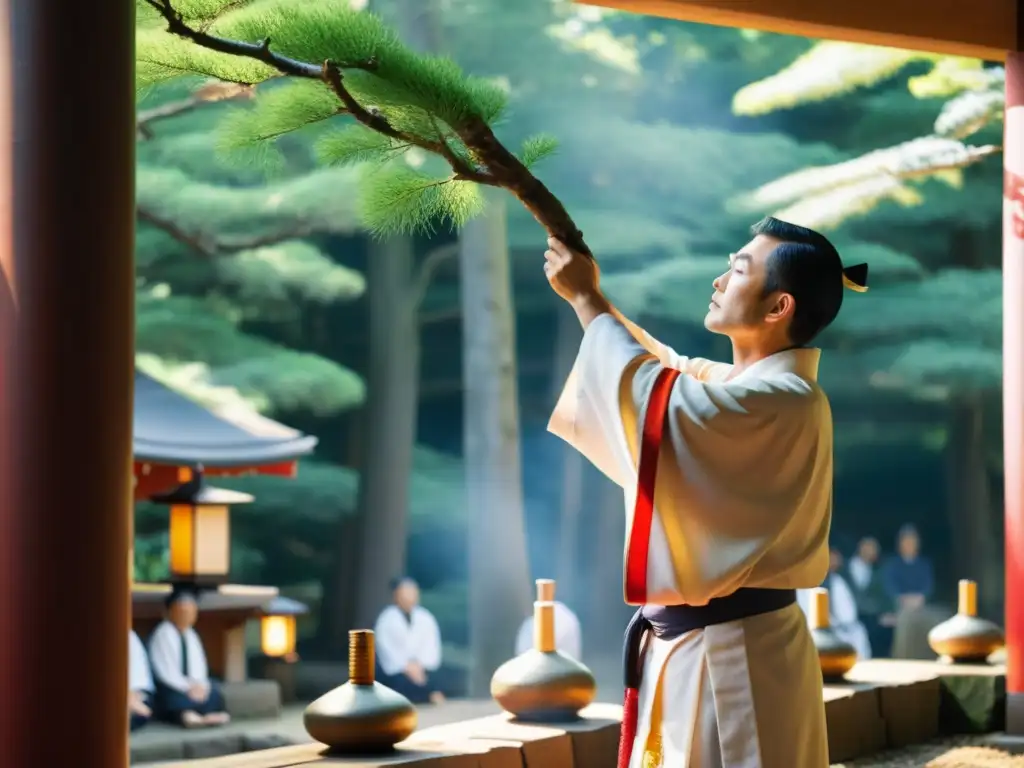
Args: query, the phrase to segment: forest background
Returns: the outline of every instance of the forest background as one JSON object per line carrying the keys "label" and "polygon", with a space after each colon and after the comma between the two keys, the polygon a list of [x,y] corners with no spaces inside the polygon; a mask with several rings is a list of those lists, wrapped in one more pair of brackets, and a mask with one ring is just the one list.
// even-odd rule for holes
{"label": "forest background", "polygon": [[[347,629],[369,624],[388,599],[387,580],[406,572],[422,584],[425,604],[438,616],[449,657],[468,660],[478,688],[511,651],[515,629],[530,609],[530,578],[551,577],[583,621],[587,655],[614,651],[628,612],[621,599],[622,494],[544,430],[581,336],[574,317],[550,292],[541,270],[545,234],[512,198],[489,196],[486,214],[461,231],[374,238],[359,211],[359,168],[328,164],[319,127],[285,135],[260,162],[239,161],[240,140],[273,111],[274,83],[251,89],[191,76],[147,87],[140,102],[138,139],[137,366],[201,403],[244,403],[320,438],[318,451],[293,480],[254,477],[221,482],[256,495],[256,502],[233,513],[233,581],[276,585],[315,608],[303,630],[304,654],[339,656]],[[510,147],[538,134],[557,136],[559,147],[536,171],[571,210],[602,265],[607,291],[627,314],[683,353],[724,359],[729,347],[701,328],[711,286],[753,222],[768,212],[828,231],[848,264],[867,261],[871,268],[871,292],[847,296],[842,316],[823,338],[822,382],[831,396],[836,434],[834,543],[849,553],[859,536],[874,535],[889,549],[904,522],[918,525],[947,599],[959,577],[979,580],[984,614],[1002,613],[1000,331],[1001,69],[981,62],[645,18],[549,0],[374,0],[372,7],[416,49],[449,55],[469,72],[502,84],[511,104],[498,132]],[[154,581],[166,575],[166,510],[140,503],[136,515],[136,577]],[[544,138],[528,140],[525,151],[546,156],[553,145]]]}

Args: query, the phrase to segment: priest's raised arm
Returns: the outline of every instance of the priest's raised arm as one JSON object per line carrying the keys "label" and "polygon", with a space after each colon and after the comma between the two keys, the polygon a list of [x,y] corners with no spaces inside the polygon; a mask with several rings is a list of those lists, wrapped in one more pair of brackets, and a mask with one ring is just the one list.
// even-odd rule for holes
{"label": "priest's raised arm", "polygon": [[[827,572],[831,492],[832,437],[829,404],[814,382],[820,352],[812,349],[794,349],[778,353],[727,381],[732,366],[677,356],[679,375],[670,392],[661,447],[649,545],[646,603],[700,605],[742,587],[794,588],[820,584]],[[647,403],[663,365],[609,312],[592,319],[585,332],[574,371],[549,427],[625,488],[627,510],[634,508],[641,432]]]}

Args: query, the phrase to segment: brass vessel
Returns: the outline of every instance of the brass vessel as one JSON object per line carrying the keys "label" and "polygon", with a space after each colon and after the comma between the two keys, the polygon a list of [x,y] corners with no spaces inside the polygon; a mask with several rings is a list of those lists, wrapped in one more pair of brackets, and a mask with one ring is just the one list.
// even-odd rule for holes
{"label": "brass vessel", "polygon": [[596,682],[590,670],[581,663],[556,649],[554,611],[554,581],[543,579],[536,582],[538,599],[534,604],[534,648],[510,660],[496,670],[491,681],[491,695],[503,709],[523,721],[557,722],[576,719],[579,712],[593,701],[596,693]]}
{"label": "brass vessel", "polygon": [[303,719],[305,729],[311,738],[326,745],[330,751],[343,754],[362,754],[384,752],[406,738],[415,730],[417,723],[417,710],[406,697],[375,681],[375,660],[374,633],[370,630],[354,630],[349,632],[349,681],[314,701],[305,709]]}
{"label": "brass vessel", "polygon": [[958,613],[948,620],[934,627],[928,634],[928,642],[933,651],[945,661],[955,663],[984,663],[993,652],[1004,646],[1004,632],[995,624],[977,616],[977,584],[970,580],[960,580],[958,586]]}
{"label": "brass vessel", "polygon": [[808,617],[814,644],[817,650],[821,671],[825,682],[840,682],[857,662],[857,654],[854,647],[840,638],[830,626],[829,593],[826,588],[817,588],[812,591],[812,600]]}

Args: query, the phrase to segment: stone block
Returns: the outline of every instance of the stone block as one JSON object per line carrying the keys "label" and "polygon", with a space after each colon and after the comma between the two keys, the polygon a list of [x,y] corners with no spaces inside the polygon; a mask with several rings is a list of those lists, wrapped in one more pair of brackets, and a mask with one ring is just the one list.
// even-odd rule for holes
{"label": "stone block", "polygon": [[939,735],[939,720],[941,693],[939,679],[933,664],[926,662],[907,662],[882,659],[859,662],[847,676],[851,682],[873,684],[877,688],[880,712],[885,725],[887,747],[898,748],[931,740]]}
{"label": "stone block", "polygon": [[582,711],[580,719],[572,722],[552,724],[521,723],[504,714],[424,729],[414,734],[400,746],[420,746],[441,749],[458,748],[462,744],[489,745],[491,750],[479,760],[480,768],[517,768],[521,764],[531,768],[614,768],[616,761],[621,713],[621,706],[608,704],[594,704]]}
{"label": "stone block", "polygon": [[571,736],[560,727],[513,722],[508,715],[498,715],[424,729],[416,733],[400,746],[404,748],[427,747],[446,748],[449,743],[460,743],[478,741],[486,741],[508,746],[520,752],[522,761],[530,768],[573,768],[573,752]]}
{"label": "stone block", "polygon": [[[883,700],[882,711],[886,719],[892,746],[902,746],[923,741],[938,735],[982,733],[1000,730],[1004,727],[1006,702],[1005,667],[997,664],[951,664],[938,661],[872,660],[860,663],[847,675],[850,679],[877,684]],[[935,731],[930,725],[934,713]]]}
{"label": "stone block", "polygon": [[176,739],[150,740],[145,741],[137,740],[133,738],[130,745],[130,764],[179,761],[185,759],[184,743],[180,738]]}
{"label": "stone block", "polygon": [[222,683],[221,687],[227,710],[234,720],[259,719],[270,719],[279,717],[281,713],[281,695],[278,683],[272,680],[249,680],[245,682]]}
{"label": "stone block", "polygon": [[944,734],[958,734],[962,733],[977,734],[1003,730],[1006,723],[1006,683],[1005,668],[1000,666],[943,664],[937,662],[936,666],[941,686],[940,729]]}
{"label": "stone block", "polygon": [[236,754],[245,751],[243,737],[241,733],[221,732],[211,732],[200,738],[183,740],[184,759],[190,760],[210,758]]}
{"label": "stone block", "polygon": [[824,692],[830,763],[847,761],[880,751],[886,744],[885,722],[882,718],[876,686],[868,684],[851,683],[839,686],[826,686]]}

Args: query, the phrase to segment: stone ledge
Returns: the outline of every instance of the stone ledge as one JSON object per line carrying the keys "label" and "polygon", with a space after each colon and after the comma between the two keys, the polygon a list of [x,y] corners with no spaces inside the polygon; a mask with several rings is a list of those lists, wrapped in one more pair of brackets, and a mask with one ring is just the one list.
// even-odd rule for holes
{"label": "stone ledge", "polygon": [[278,747],[295,744],[293,740],[274,734],[253,734],[225,731],[186,732],[177,727],[152,725],[144,740],[133,735],[130,747],[130,764],[217,758],[268,750]]}
{"label": "stone ledge", "polygon": [[[861,663],[849,674],[849,683],[824,688],[831,762],[841,762],[867,756],[888,748],[917,744],[942,735],[967,732],[999,719],[1005,699],[1005,670],[999,666],[951,666],[933,662],[906,662],[881,660]],[[621,707],[611,704],[596,704],[584,710],[582,719],[572,724],[530,725],[515,723],[502,714],[419,730],[387,756],[368,758],[326,756],[322,745],[310,744],[239,755],[190,764],[189,768],[288,768],[303,766],[351,766],[355,768],[381,768],[398,764],[410,768],[615,768]]]}
{"label": "stone ledge", "polygon": [[247,720],[280,717],[282,705],[281,687],[276,680],[249,680],[244,682],[226,682],[220,684],[227,711],[234,720]]}

